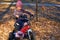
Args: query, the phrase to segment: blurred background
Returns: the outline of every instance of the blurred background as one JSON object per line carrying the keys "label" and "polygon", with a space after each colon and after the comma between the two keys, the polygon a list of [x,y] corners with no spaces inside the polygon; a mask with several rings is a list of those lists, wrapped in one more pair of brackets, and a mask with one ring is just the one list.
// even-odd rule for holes
{"label": "blurred background", "polygon": [[[31,27],[35,33],[36,39],[37,40],[60,40],[60,0],[22,0],[24,7],[23,5],[23,9],[24,9],[30,12],[36,16],[34,18],[31,22],[31,26],[33,27]],[[12,15],[15,9],[15,5],[17,0],[0,0],[0,40],[7,40],[9,36],[8,36],[10,32],[14,29],[14,26],[15,20]]]}

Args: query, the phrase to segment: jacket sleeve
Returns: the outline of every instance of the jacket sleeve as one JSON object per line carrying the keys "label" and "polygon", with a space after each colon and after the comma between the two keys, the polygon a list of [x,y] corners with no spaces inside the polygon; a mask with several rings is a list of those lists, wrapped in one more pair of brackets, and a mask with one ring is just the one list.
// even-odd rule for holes
{"label": "jacket sleeve", "polygon": [[16,16],[16,11],[15,9],[13,15]]}
{"label": "jacket sleeve", "polygon": [[27,11],[24,12],[28,14],[31,16],[32,16],[34,15]]}
{"label": "jacket sleeve", "polygon": [[34,15],[29,12],[24,10],[23,11],[22,9],[23,13],[29,14],[28,15],[32,16]]}

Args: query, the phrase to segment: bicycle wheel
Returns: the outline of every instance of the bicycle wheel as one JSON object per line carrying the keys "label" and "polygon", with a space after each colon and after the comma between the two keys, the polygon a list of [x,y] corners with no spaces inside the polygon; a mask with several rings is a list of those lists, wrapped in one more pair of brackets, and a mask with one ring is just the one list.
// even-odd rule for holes
{"label": "bicycle wheel", "polygon": [[33,32],[29,32],[28,39],[29,40],[35,40],[35,36],[34,38]]}

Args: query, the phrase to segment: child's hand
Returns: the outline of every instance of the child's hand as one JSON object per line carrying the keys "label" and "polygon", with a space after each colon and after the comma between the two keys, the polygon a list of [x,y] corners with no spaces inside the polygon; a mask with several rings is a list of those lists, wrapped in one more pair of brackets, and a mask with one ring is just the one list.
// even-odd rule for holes
{"label": "child's hand", "polygon": [[20,18],[18,17],[20,16],[16,15],[17,18]]}
{"label": "child's hand", "polygon": [[27,25],[27,21],[26,23],[25,21],[24,26]]}

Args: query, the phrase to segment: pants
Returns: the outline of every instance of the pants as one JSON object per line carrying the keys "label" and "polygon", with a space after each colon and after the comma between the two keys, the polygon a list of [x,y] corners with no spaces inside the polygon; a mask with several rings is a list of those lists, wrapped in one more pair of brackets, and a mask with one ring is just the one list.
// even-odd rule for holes
{"label": "pants", "polygon": [[15,29],[19,31],[19,30],[23,28],[23,25],[19,25],[19,26],[15,24],[14,25]]}
{"label": "pants", "polygon": [[20,31],[19,31],[15,33],[15,37],[19,37],[17,38],[21,37],[24,37],[24,34]]}

